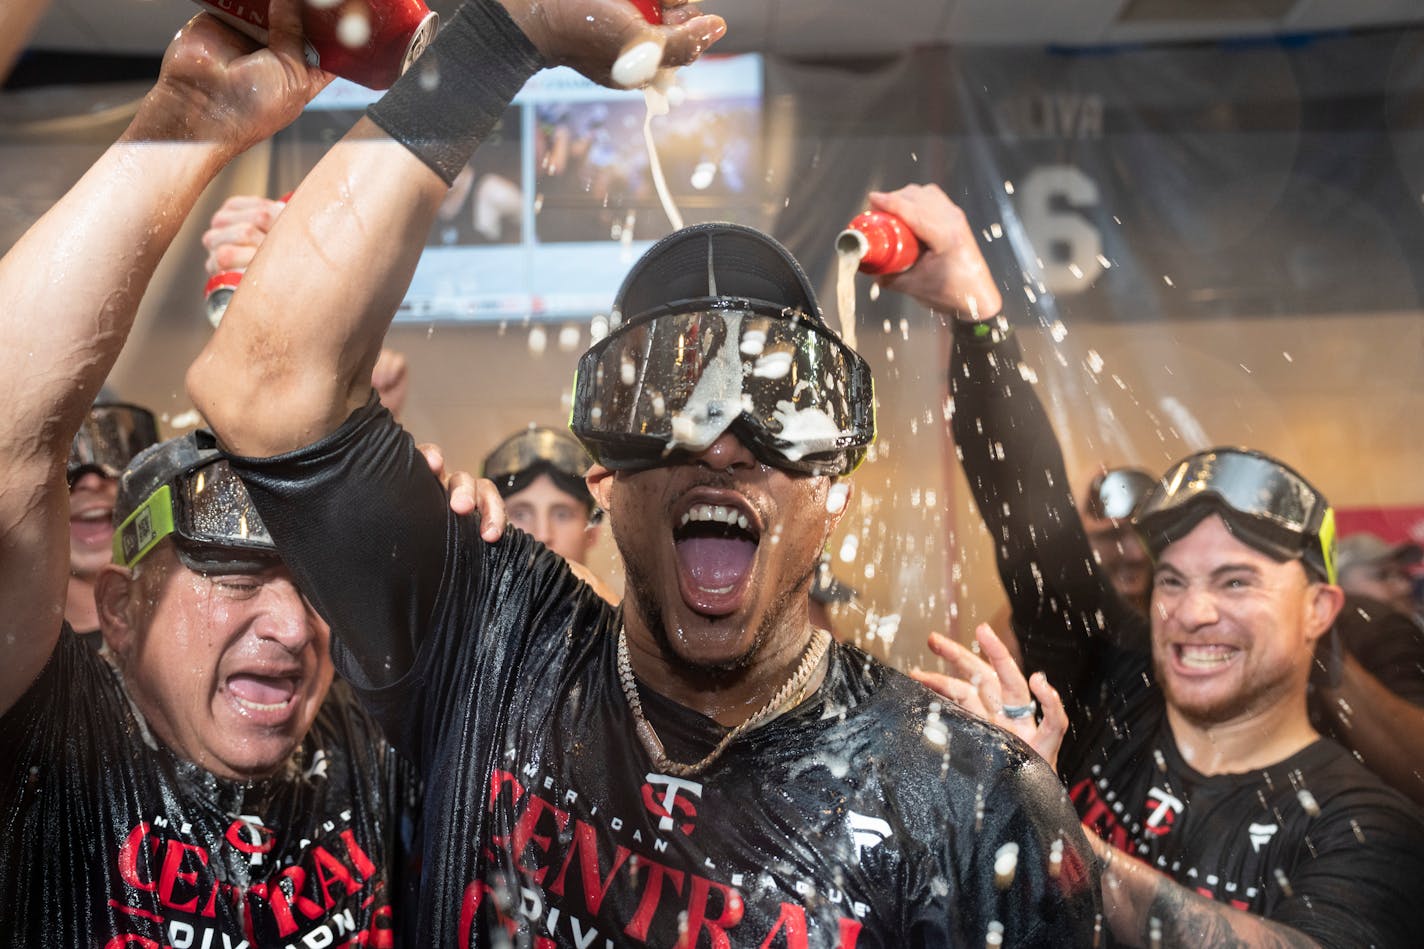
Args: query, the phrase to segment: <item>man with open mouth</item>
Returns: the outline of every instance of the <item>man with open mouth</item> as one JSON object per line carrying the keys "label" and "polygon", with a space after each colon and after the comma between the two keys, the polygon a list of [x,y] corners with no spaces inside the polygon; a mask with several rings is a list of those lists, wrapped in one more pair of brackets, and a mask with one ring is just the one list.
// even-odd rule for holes
{"label": "man with open mouth", "polygon": [[[327,627],[296,587],[236,478],[201,433],[133,452],[156,439],[152,417],[137,407],[91,404],[126,339],[146,283],[202,191],[234,155],[289,123],[328,77],[304,64],[296,2],[273,2],[271,47],[263,47],[203,13],[172,40],[159,77],[124,134],[0,261],[0,364],[13,384],[0,426],[0,827],[0,946],[242,946],[390,944],[392,890],[399,888],[400,830],[414,814],[416,781],[352,698],[333,696]],[[94,611],[106,646],[101,653],[80,642],[64,617],[76,522],[94,574]]]}
{"label": "man with open mouth", "polygon": [[[701,224],[667,236],[636,262],[615,299],[613,329],[579,359],[571,428],[594,458],[586,482],[609,521],[628,574],[624,604],[613,608],[573,575],[566,562],[519,531],[486,546],[470,521],[451,514],[408,437],[371,398],[366,371],[402,295],[441,195],[524,77],[557,53],[524,3],[477,1],[461,9],[481,47],[464,60],[447,55],[449,31],[432,46],[440,85],[398,87],[309,173],[257,255],[219,330],[189,373],[189,386],[297,577],[332,626],[335,662],[427,781],[418,942],[423,945],[556,945],[1029,946],[1091,943],[1099,897],[1077,820],[1051,771],[1027,749],[851,647],[834,644],[807,619],[809,589],[824,543],[848,503],[847,481],[874,438],[873,392],[867,364],[826,327],[803,270],[774,239],[736,224]],[[720,35],[721,21],[676,4],[657,39],[684,61]],[[627,43],[647,34],[630,9],[597,7],[592,32]],[[491,77],[505,43],[528,51],[528,60]]]}
{"label": "man with open mouth", "polygon": [[[917,267],[884,282],[952,317],[953,435],[978,507],[989,528],[1028,670],[1046,672],[1063,694],[1072,724],[1057,763],[1103,863],[1104,904],[1113,935],[1128,945],[1337,946],[1411,947],[1424,944],[1424,926],[1417,908],[1424,895],[1424,820],[1413,805],[1311,725],[1306,698],[1318,641],[1331,629],[1344,599],[1333,568],[1334,514],[1324,495],[1290,466],[1259,452],[1227,446],[1194,453],[1169,467],[1127,515],[1154,563],[1148,616],[1138,612],[1095,558],[1069,492],[1062,451],[1002,309],[1002,300],[964,215],[937,186],[911,186],[871,197],[872,207],[902,216],[927,247]],[[997,715],[1025,719],[1034,711],[1026,689]],[[1381,727],[1362,714],[1357,727]]]}
{"label": "man with open mouth", "polygon": [[102,644],[95,598],[95,582],[101,568],[111,561],[114,507],[119,475],[137,453],[159,441],[157,423],[151,411],[139,406],[123,403],[102,392],[72,440],[66,470],[69,492],[70,577],[66,592],[65,619],[80,639],[97,649]]}

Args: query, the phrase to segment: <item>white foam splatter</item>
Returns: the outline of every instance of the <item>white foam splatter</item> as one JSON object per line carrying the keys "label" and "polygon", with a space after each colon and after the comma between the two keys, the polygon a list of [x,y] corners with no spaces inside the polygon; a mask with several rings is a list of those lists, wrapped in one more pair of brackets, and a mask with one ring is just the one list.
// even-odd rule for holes
{"label": "white foam splatter", "polygon": [[776,350],[759,356],[753,368],[753,375],[758,378],[777,379],[784,378],[790,371],[793,360],[793,354],[785,350]]}
{"label": "white foam splatter", "polygon": [[1017,843],[1009,842],[999,848],[995,855],[994,863],[995,883],[1001,889],[1007,889],[1012,883],[1016,873],[1019,850]]}
{"label": "white foam splatter", "polygon": [[341,16],[337,26],[337,39],[348,48],[355,49],[365,46],[371,35],[371,23],[365,11],[360,9],[352,9]]}
{"label": "white foam splatter", "polygon": [[790,402],[778,401],[774,417],[780,425],[780,438],[793,443],[794,447],[785,450],[786,457],[793,462],[798,460],[808,452],[816,450],[818,445],[828,445],[845,434],[823,410],[817,407],[797,408]]}
{"label": "white foam splatter", "polygon": [[204,421],[200,413],[195,409],[190,409],[172,417],[170,424],[172,428],[176,429],[191,428],[202,425]]}
{"label": "white foam splatter", "polygon": [[655,40],[646,40],[630,47],[622,52],[612,67],[611,77],[616,84],[627,89],[634,89],[642,87],[651,81],[655,76],[662,58],[663,47],[661,43]]}

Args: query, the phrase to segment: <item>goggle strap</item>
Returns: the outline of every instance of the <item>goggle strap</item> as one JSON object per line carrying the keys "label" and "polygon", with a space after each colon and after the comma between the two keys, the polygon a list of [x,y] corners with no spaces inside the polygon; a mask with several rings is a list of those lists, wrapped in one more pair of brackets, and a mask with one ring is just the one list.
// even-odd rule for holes
{"label": "goggle strap", "polygon": [[1335,514],[1333,507],[1326,507],[1317,535],[1317,542],[1319,546],[1328,583],[1332,585],[1338,584],[1338,574],[1335,562],[1335,537],[1336,533]]}
{"label": "goggle strap", "polygon": [[127,568],[137,563],[165,537],[173,533],[175,529],[171,489],[168,485],[164,485],[155,491],[126,518],[115,532],[113,543],[113,558],[116,563]]}

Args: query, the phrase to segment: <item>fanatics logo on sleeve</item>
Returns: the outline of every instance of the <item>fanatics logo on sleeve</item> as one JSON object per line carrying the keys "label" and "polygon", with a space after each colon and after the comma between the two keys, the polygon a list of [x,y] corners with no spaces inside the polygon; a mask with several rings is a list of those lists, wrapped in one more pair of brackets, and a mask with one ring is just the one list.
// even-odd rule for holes
{"label": "fanatics logo on sleeve", "polygon": [[1263,824],[1253,823],[1248,826],[1248,834],[1254,852],[1259,853],[1262,847],[1270,841],[1279,828],[1278,824]]}
{"label": "fanatics logo on sleeve", "polygon": [[847,824],[851,831],[856,853],[856,861],[860,860],[863,852],[879,845],[891,835],[892,829],[888,822],[883,819],[860,814],[849,810]]}

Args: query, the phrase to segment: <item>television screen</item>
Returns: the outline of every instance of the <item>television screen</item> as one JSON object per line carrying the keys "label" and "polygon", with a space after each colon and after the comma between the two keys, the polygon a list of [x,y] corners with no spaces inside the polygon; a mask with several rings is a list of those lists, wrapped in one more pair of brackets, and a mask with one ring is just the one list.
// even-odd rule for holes
{"label": "television screen", "polygon": [[[648,119],[643,92],[605,89],[564,68],[542,71],[527,84],[456,181],[439,210],[411,286],[396,319],[422,322],[526,319],[566,320],[607,312],[623,276],[639,254],[673,228],[657,193],[643,126],[648,122],[673,202],[687,224],[718,219],[757,224],[763,211],[762,61],[758,55],[708,57],[678,73],[670,113]],[[280,193],[293,189],[326,148],[349,128],[377,93],[338,79],[276,141],[273,178]]]}

